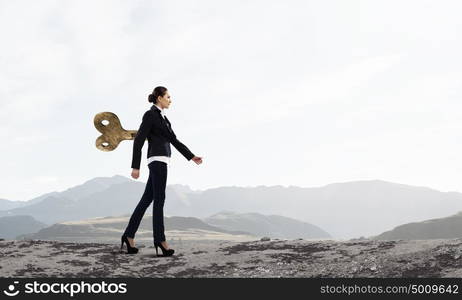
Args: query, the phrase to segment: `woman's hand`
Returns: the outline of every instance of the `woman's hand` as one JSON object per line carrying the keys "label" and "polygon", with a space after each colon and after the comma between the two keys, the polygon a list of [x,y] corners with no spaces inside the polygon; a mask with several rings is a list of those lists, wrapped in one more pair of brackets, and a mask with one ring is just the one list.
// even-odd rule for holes
{"label": "woman's hand", "polygon": [[202,163],[202,157],[200,157],[194,156],[192,159],[195,163],[199,165],[200,164]]}
{"label": "woman's hand", "polygon": [[131,174],[132,178],[136,179],[139,178],[139,169],[132,169],[132,170]]}

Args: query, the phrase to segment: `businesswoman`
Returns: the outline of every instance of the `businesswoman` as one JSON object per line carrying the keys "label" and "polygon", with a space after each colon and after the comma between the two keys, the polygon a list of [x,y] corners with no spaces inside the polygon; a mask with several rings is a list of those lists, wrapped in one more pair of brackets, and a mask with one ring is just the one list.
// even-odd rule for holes
{"label": "businesswoman", "polygon": [[197,157],[182,143],[177,139],[169,121],[165,115],[164,110],[169,108],[171,101],[168,90],[164,87],[158,85],[148,97],[148,101],[153,103],[152,107],[144,113],[141,124],[134,139],[132,162],[131,166],[132,170],[131,175],[134,179],[138,179],[142,153],[141,151],[146,138],[148,139],[148,150],[147,159],[149,171],[149,176],[144,193],[133,212],[124,233],[121,238],[121,251],[125,242],[127,249],[127,253],[132,254],[138,253],[138,249],[134,245],[134,237],[143,216],[148,206],[153,202],[153,230],[154,244],[157,256],[159,256],[157,247],[161,248],[163,256],[170,256],[174,254],[174,249],[170,248],[166,241],[164,231],[164,221],[163,210],[167,177],[167,168],[170,161],[171,153],[170,143],[188,160],[192,160],[197,164],[202,164],[202,157]]}

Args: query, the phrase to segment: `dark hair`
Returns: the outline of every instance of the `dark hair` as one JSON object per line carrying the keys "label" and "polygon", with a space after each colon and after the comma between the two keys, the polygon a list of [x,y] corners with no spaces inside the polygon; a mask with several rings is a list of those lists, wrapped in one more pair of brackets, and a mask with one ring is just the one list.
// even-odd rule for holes
{"label": "dark hair", "polygon": [[166,88],[162,86],[157,86],[153,91],[152,93],[148,95],[148,102],[155,103],[157,102],[157,98],[160,96],[163,97],[167,91],[167,88]]}

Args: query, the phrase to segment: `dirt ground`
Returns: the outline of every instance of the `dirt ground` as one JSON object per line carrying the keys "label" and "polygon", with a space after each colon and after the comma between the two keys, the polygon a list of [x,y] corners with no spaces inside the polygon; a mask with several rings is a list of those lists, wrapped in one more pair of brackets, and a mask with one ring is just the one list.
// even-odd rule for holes
{"label": "dirt ground", "polygon": [[172,257],[157,257],[153,246],[137,244],[140,249],[139,253],[132,255],[126,254],[126,247],[120,253],[120,244],[110,243],[76,243],[40,240],[0,240],[0,273],[2,277],[73,277],[193,277],[253,277],[257,278],[270,277],[448,277],[462,277],[462,239],[372,241],[366,239],[345,241],[325,240],[283,240],[275,239],[264,241],[260,240],[244,241],[195,241],[169,242],[170,247],[176,250]]}

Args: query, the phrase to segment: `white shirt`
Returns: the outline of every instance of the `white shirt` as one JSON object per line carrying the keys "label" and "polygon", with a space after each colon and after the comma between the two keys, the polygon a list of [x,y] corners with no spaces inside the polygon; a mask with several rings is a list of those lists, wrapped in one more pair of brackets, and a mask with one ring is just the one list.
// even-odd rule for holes
{"label": "white shirt", "polygon": [[[147,162],[148,166],[152,161],[162,161],[166,163],[168,167],[169,165],[170,167],[170,157],[166,156],[150,156],[152,157],[148,157]],[[165,113],[164,109],[163,109],[158,106],[154,104],[161,112],[162,117],[166,118],[165,117]]]}

